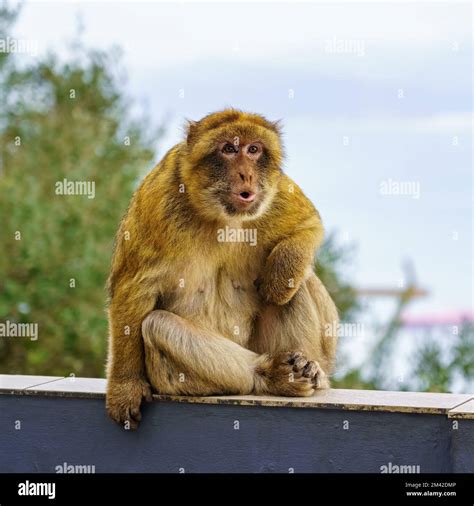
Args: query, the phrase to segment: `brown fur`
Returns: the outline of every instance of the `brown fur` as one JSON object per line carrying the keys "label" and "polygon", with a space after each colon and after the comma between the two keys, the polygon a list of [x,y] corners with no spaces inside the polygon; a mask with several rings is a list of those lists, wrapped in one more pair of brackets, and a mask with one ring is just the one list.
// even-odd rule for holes
{"label": "brown fur", "polygon": [[[135,428],[140,418],[140,405],[143,398],[150,398],[151,388],[159,393],[192,395],[237,394],[311,395],[315,388],[328,387],[335,354],[337,311],[327,292],[312,270],[315,252],[323,240],[323,229],[318,213],[296,184],[281,171],[282,151],[278,126],[257,115],[230,109],[210,115],[198,122],[189,124],[187,139],[170,150],[159,164],[148,174],[135,194],[117,235],[109,282],[110,299],[109,312],[110,338],[109,347],[107,408],[111,418]],[[256,231],[256,245],[245,242],[218,242],[218,234],[225,226]],[[258,193],[256,203],[236,210],[230,195],[241,191]],[[235,157],[224,162],[217,146],[235,139],[241,147]],[[259,141],[264,148],[257,161],[245,154],[245,146]]]}

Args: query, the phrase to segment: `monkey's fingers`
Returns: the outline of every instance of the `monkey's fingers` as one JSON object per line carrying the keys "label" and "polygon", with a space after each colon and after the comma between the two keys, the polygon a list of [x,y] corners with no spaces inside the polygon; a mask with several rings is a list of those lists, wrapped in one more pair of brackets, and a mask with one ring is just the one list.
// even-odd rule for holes
{"label": "monkey's fingers", "polygon": [[146,402],[152,402],[153,399],[151,389],[149,386],[146,386],[144,390],[144,398]]}
{"label": "monkey's fingers", "polygon": [[108,411],[109,416],[119,425],[125,430],[132,429],[137,429],[138,423],[130,414],[128,409],[126,408],[119,410],[114,410],[109,408]]}
{"label": "monkey's fingers", "polygon": [[140,408],[139,406],[131,409],[130,410],[130,417],[136,422],[140,422],[142,418],[141,411],[140,413]]}
{"label": "monkey's fingers", "polygon": [[130,407],[126,409],[126,413],[124,419],[123,425],[126,430],[133,430],[137,429],[141,420],[140,406],[136,407]]}
{"label": "monkey's fingers", "polygon": [[129,418],[125,421],[124,428],[127,430],[135,430],[138,428],[139,422],[133,419],[133,418]]}
{"label": "monkey's fingers", "polygon": [[117,423],[121,425],[123,424],[126,419],[127,412],[123,409],[118,406],[107,401],[106,408],[109,417]]}

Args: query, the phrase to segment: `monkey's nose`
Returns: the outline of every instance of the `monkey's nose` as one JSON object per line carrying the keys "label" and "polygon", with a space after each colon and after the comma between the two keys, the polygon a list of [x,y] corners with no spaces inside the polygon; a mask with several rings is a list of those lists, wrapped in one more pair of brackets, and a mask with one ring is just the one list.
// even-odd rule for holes
{"label": "monkey's nose", "polygon": [[254,201],[255,197],[256,197],[255,193],[246,191],[239,193],[238,198],[240,200],[244,202],[250,202]]}

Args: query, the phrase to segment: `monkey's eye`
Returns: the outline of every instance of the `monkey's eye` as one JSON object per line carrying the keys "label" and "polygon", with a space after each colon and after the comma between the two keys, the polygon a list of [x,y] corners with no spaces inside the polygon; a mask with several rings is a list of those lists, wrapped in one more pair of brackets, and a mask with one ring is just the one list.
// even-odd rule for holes
{"label": "monkey's eye", "polygon": [[256,145],[250,145],[248,149],[248,153],[253,154],[255,154],[259,152],[259,147]]}
{"label": "monkey's eye", "polygon": [[227,154],[236,153],[237,151],[233,144],[229,143],[227,143],[223,146],[222,151],[222,152]]}

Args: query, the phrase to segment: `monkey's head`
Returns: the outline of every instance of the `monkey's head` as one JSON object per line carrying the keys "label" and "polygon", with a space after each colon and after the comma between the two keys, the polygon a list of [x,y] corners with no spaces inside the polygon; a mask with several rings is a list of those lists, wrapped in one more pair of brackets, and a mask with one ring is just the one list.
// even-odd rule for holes
{"label": "monkey's head", "polygon": [[241,112],[233,109],[226,110],[208,115],[198,122],[190,122],[188,126],[187,145],[187,162],[182,168],[182,175],[187,194],[195,208],[202,216],[212,219],[232,220],[236,218],[242,220],[256,219],[268,208],[277,189],[277,184],[281,174],[282,148],[278,124],[268,121],[260,115]]}

